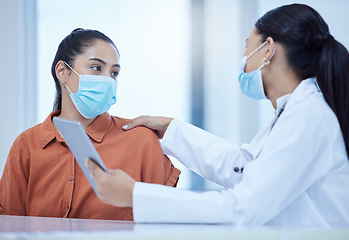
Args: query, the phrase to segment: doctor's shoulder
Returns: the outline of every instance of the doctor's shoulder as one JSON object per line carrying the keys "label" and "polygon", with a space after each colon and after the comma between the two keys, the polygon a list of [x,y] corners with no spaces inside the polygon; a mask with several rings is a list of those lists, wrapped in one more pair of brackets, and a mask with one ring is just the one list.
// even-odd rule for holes
{"label": "doctor's shoulder", "polygon": [[280,121],[281,125],[279,130],[287,134],[286,138],[297,139],[300,148],[306,147],[310,151],[316,151],[318,154],[323,153],[330,153],[334,151],[342,157],[339,158],[346,158],[345,145],[339,122],[335,114],[325,100],[323,96],[320,92],[311,94],[295,104],[291,105],[288,110],[285,109],[284,121]]}
{"label": "doctor's shoulder", "polygon": [[287,103],[284,115],[292,116],[292,115],[299,119],[300,124],[308,122],[304,120],[309,120],[310,123],[315,124],[324,124],[330,127],[333,127],[333,125],[327,125],[335,123],[335,125],[339,127],[338,120],[335,114],[325,100],[321,92],[316,92],[309,95],[300,101],[297,101],[291,104],[292,98],[290,102],[291,103]]}
{"label": "doctor's shoulder", "polygon": [[[286,105],[284,112],[280,115],[280,119],[276,123],[274,127],[278,134],[283,133],[282,136],[287,135],[284,137],[288,138],[292,136],[293,139],[297,137],[301,143],[306,140],[306,136],[310,135],[312,140],[311,142],[315,144],[316,143],[315,139],[327,139],[326,142],[331,142],[331,139],[339,138],[342,137],[341,131],[338,120],[335,114],[326,102],[322,94],[320,93],[314,93],[300,99],[290,98]],[[311,144],[310,142],[306,144]]]}
{"label": "doctor's shoulder", "polygon": [[324,98],[323,94],[320,91],[309,96],[307,100],[303,103],[304,111],[308,113],[307,116],[311,121],[320,124],[326,129],[330,129],[332,132],[335,128],[336,129],[340,131],[340,126],[337,118],[334,112],[328,104]]}

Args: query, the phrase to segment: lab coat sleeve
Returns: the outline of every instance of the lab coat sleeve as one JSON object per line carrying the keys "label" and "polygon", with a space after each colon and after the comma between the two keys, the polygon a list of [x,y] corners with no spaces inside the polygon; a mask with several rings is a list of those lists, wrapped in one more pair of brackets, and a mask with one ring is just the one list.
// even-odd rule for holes
{"label": "lab coat sleeve", "polygon": [[133,215],[135,223],[228,223],[233,222],[233,204],[230,194],[231,190],[219,192],[212,191],[199,193],[190,191],[161,185],[138,182],[136,182],[133,192]]}
{"label": "lab coat sleeve", "polygon": [[[332,158],[328,143],[333,140],[328,138],[326,123],[326,119],[322,119],[312,116],[311,109],[304,111],[294,111],[288,114],[284,114],[274,126],[258,158],[246,165],[242,180],[233,188],[218,192],[208,192],[198,193],[151,184],[136,183],[133,192],[133,213],[135,222],[160,222],[183,223],[228,223],[254,225],[261,225],[265,224],[279,213],[329,171],[330,162]],[[195,159],[194,168],[199,157],[205,158],[204,162],[208,161],[201,148],[197,144],[192,148],[186,148],[186,144],[193,144],[187,141],[183,144],[178,143],[179,147],[184,147],[188,154],[180,157]],[[208,155],[219,164],[224,164],[218,159],[220,155],[208,153]],[[203,147],[210,148],[209,143],[203,140]],[[232,166],[227,165],[225,171],[232,171]],[[198,168],[207,175],[201,163]],[[196,134],[192,138],[200,138],[201,134]],[[231,160],[223,154],[225,160]],[[300,123],[295,126],[291,123]],[[225,150],[231,150],[228,146]],[[216,147],[222,150],[224,148]],[[193,155],[198,152],[197,156]]]}
{"label": "lab coat sleeve", "polygon": [[240,169],[245,166],[248,162],[252,160],[253,153],[250,150],[254,148],[249,144],[245,144],[240,147],[234,146],[226,141],[215,136],[201,129],[177,119],[174,119],[170,124],[166,132],[161,145],[164,154],[174,156],[188,168],[203,177],[227,188],[233,186],[241,180],[241,174],[232,170],[236,167]]}

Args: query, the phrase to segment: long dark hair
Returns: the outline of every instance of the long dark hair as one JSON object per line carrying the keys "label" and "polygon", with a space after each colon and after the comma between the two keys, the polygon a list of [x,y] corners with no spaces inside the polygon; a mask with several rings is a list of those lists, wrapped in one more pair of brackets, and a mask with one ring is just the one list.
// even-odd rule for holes
{"label": "long dark hair", "polygon": [[60,110],[62,106],[62,94],[60,84],[58,79],[56,75],[55,68],[57,64],[60,60],[64,61],[73,67],[73,62],[78,54],[83,54],[85,50],[89,47],[93,46],[96,40],[103,40],[113,45],[119,54],[117,47],[111,39],[102,33],[96,30],[78,28],[72,31],[69,35],[65,37],[59,45],[58,49],[55,56],[51,69],[51,73],[54,79],[56,88],[56,94],[54,102],[53,110]]}
{"label": "long dark hair", "polygon": [[344,139],[347,153],[349,155],[349,76],[349,55],[348,50],[331,35],[327,24],[316,10],[304,4],[292,4],[279,7],[268,12],[257,21],[255,25],[257,31],[262,37],[264,42],[269,36],[285,47],[287,56],[288,62],[301,80],[311,77],[315,77],[326,101],[336,115],[339,122]]}

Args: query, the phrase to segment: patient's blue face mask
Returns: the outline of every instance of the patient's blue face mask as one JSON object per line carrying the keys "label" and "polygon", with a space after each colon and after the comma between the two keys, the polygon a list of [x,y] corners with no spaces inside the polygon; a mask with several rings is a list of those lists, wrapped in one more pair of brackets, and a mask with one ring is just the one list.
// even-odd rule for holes
{"label": "patient's blue face mask", "polygon": [[243,91],[245,95],[252,98],[257,100],[261,99],[265,99],[267,98],[264,91],[262,77],[261,69],[266,65],[270,63],[270,60],[273,56],[275,52],[275,44],[274,46],[274,50],[272,55],[269,59],[268,61],[264,61],[262,65],[256,70],[252,71],[248,73],[245,72],[245,68],[247,61],[247,59],[251,57],[254,53],[261,49],[267,43],[265,40],[265,42],[252,52],[252,53],[247,56],[243,56],[243,57],[240,64],[240,68],[239,81],[241,90]]}
{"label": "patient's blue face mask", "polygon": [[76,93],[72,93],[66,84],[65,85],[69,92],[73,103],[78,111],[84,118],[89,119],[93,118],[109,110],[112,105],[116,103],[116,93],[117,85],[116,80],[110,77],[105,76],[87,75],[79,74],[71,67],[65,62],[64,62],[71,70],[79,76],[79,88]]}

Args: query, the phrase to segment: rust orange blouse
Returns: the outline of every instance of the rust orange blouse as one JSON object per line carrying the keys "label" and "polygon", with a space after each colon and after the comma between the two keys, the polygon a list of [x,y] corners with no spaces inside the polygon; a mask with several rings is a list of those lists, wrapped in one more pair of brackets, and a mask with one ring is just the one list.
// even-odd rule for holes
{"label": "rust orange blouse", "polygon": [[[101,202],[96,195],[63,139],[56,130],[52,122],[53,116],[60,115],[58,111],[50,114],[44,122],[25,131],[18,136],[10,150],[2,177],[0,181],[0,214],[52,217],[127,220],[133,220],[132,208],[119,208]],[[120,118],[104,113],[98,117],[86,130],[99,154],[108,169],[122,169],[137,181],[175,186],[178,180],[180,171],[174,167],[169,159],[163,155],[157,136],[149,129],[140,127],[127,131],[122,130],[122,126],[126,124],[129,120]]]}

